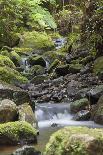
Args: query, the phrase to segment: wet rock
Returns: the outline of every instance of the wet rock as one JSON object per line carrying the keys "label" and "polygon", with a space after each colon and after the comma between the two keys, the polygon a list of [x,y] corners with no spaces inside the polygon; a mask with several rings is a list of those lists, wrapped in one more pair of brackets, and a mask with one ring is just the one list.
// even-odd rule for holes
{"label": "wet rock", "polygon": [[86,95],[91,104],[96,104],[98,101],[100,97],[103,93],[103,85],[98,85],[100,86],[97,86],[92,89],[86,93]]}
{"label": "wet rock", "polygon": [[80,72],[80,70],[84,67],[80,64],[70,64],[69,67],[69,72],[75,74]]}
{"label": "wet rock", "polygon": [[6,100],[2,100],[0,104],[0,123],[4,123],[17,120],[17,115],[18,117],[17,112],[17,108],[16,104],[12,101],[8,99],[4,99]]}
{"label": "wet rock", "polygon": [[101,124],[103,125],[103,95],[102,95],[99,100],[96,106],[95,107],[93,112],[92,110],[93,114],[93,118],[96,123]]}
{"label": "wet rock", "polygon": [[35,76],[44,74],[45,72],[45,71],[44,67],[43,67],[39,65],[36,65],[32,67],[29,72],[31,74],[32,78]]}
{"label": "wet rock", "polygon": [[33,146],[28,146],[26,145],[24,146],[23,147],[18,149],[12,154],[10,155],[41,155],[41,154],[38,150],[37,152]]}
{"label": "wet rock", "polygon": [[48,73],[51,73],[60,63],[61,62],[57,59],[54,60],[54,61],[50,66],[48,70]]}
{"label": "wet rock", "polygon": [[86,110],[83,110],[75,114],[75,117],[74,115],[73,120],[78,121],[85,121],[90,120],[91,115],[90,111]]}
{"label": "wet rock", "polygon": [[28,61],[29,61],[29,63],[31,66],[38,65],[45,67],[46,67],[46,63],[43,57],[39,56],[35,56],[37,57],[30,57]]}
{"label": "wet rock", "polygon": [[35,128],[37,128],[37,121],[35,115],[35,113],[33,113],[31,106],[27,103],[24,104],[19,106],[18,109],[18,114],[19,116],[18,117],[19,121],[25,121],[29,123]]}
{"label": "wet rock", "polygon": [[71,103],[70,105],[70,109],[72,113],[79,112],[81,110],[85,110],[85,108],[89,106],[89,103],[87,98],[82,98],[84,99],[77,100]]}

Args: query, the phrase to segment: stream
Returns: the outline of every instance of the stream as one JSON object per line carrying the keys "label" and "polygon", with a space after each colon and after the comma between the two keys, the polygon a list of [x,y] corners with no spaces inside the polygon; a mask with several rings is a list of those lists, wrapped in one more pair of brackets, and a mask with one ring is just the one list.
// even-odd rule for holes
{"label": "stream", "polygon": [[[40,133],[38,137],[38,144],[36,145],[34,145],[37,150],[44,151],[45,146],[47,142],[48,142],[51,135],[53,133],[59,129],[65,126],[86,126],[92,128],[103,128],[103,126],[97,124],[92,121],[75,121],[73,120],[73,116],[70,112],[70,108],[69,104],[64,103],[58,104],[51,104],[45,103],[43,104],[38,104],[36,107],[36,116],[38,121],[39,131]],[[13,147],[3,146],[5,147],[0,147],[0,155],[11,155],[11,153],[21,146]]]}

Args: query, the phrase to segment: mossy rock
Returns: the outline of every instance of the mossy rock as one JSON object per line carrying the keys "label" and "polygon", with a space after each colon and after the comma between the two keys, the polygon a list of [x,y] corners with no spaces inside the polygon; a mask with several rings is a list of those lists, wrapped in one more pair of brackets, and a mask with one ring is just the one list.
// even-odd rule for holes
{"label": "mossy rock", "polygon": [[95,60],[93,70],[95,74],[99,74],[99,73],[103,72],[103,56],[100,57]]}
{"label": "mossy rock", "polygon": [[39,65],[36,65],[32,67],[31,68],[29,72],[31,74],[33,75],[31,76],[41,75],[45,73],[45,68]]}
{"label": "mossy rock", "polygon": [[69,65],[70,69],[70,72],[74,74],[80,72],[80,71],[83,67],[83,65],[81,64],[71,64]]}
{"label": "mossy rock", "polygon": [[102,95],[99,100],[93,112],[94,113],[93,116],[94,114],[93,118],[96,123],[103,125],[103,95]]}
{"label": "mossy rock", "polygon": [[13,62],[15,65],[15,66],[19,67],[17,66],[20,66],[22,61],[20,55],[19,57],[19,53],[18,55],[15,51],[11,51],[13,52],[10,52],[10,58]]}
{"label": "mossy rock", "polygon": [[0,144],[5,145],[10,144],[15,145],[23,141],[28,143],[35,142],[36,142],[36,140],[37,130],[30,125],[29,123],[22,121],[21,122],[17,121],[18,122],[10,122],[2,124],[0,124]]}
{"label": "mossy rock", "polygon": [[22,55],[29,55],[33,52],[32,48],[22,48],[16,47],[11,50],[15,51],[17,54]]}
{"label": "mossy rock", "polygon": [[84,99],[77,100],[71,103],[70,105],[70,109],[72,113],[75,113],[85,109],[85,107],[89,105],[89,102],[87,98],[82,98]]}
{"label": "mossy rock", "polygon": [[48,76],[44,75],[37,75],[39,76],[35,76],[32,80],[31,78],[31,83],[35,84],[36,85],[43,83],[45,80],[48,80]]}
{"label": "mossy rock", "polygon": [[15,68],[15,67],[14,63],[10,60],[10,58],[6,56],[0,55],[0,67],[7,66],[11,68]]}
{"label": "mossy rock", "polygon": [[10,57],[10,53],[6,50],[2,51],[0,51],[0,54],[5,56]]}
{"label": "mossy rock", "polygon": [[66,127],[54,133],[50,138],[49,142],[46,146],[46,148],[44,154],[45,155],[102,155],[103,153],[103,129],[95,129],[84,127]]}
{"label": "mossy rock", "polygon": [[28,59],[30,65],[32,66],[36,65],[40,65],[44,67],[46,67],[46,63],[43,57],[41,56],[35,56],[33,57],[29,57],[29,61]]}
{"label": "mossy rock", "polygon": [[64,76],[68,74],[69,72],[69,65],[67,64],[65,65],[61,65],[56,68],[55,71],[58,76]]}
{"label": "mossy rock", "polygon": [[31,48],[36,50],[37,49],[42,49],[46,50],[54,48],[54,44],[50,36],[48,35],[47,34],[47,33],[32,31],[34,32],[24,32],[24,35],[22,37],[22,41],[19,46],[23,48]]}
{"label": "mossy rock", "polygon": [[54,60],[54,61],[50,66],[48,70],[48,73],[51,73],[60,63],[61,62],[57,59]]}
{"label": "mossy rock", "polygon": [[12,84],[23,83],[27,83],[28,81],[28,79],[23,76],[17,71],[16,70],[6,66],[2,67],[0,67],[0,80],[1,80],[8,83]]}

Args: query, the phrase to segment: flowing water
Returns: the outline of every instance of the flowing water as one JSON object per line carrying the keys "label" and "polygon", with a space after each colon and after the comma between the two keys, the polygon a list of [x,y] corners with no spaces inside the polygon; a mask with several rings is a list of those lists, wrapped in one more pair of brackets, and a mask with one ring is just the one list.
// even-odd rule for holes
{"label": "flowing water", "polygon": [[[59,129],[65,126],[87,126],[93,128],[103,128],[103,126],[97,124],[92,121],[75,121],[73,120],[73,116],[70,112],[70,108],[69,104],[50,104],[44,103],[46,104],[38,104],[36,107],[36,116],[38,121],[39,131],[40,133],[38,137],[38,143],[39,144],[35,145],[35,148],[41,151],[44,151],[45,146],[47,142],[48,142],[51,135],[53,133]],[[9,147],[5,146],[6,147],[0,147],[0,155],[9,155],[18,148],[22,146],[13,147]]]}

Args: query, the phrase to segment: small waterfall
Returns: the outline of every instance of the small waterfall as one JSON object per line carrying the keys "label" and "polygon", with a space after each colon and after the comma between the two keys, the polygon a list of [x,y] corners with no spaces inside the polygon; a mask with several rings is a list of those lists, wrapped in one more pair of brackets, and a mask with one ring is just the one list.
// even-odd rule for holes
{"label": "small waterfall", "polygon": [[48,104],[44,103],[46,104],[38,104],[36,107],[36,117],[38,121],[38,124],[39,128],[52,127],[54,125],[55,127],[55,125],[60,127],[61,126],[86,126],[94,128],[99,128],[99,127],[103,128],[103,126],[97,124],[92,121],[74,121],[73,118],[74,114],[73,116],[70,112],[70,108],[69,104]]}
{"label": "small waterfall", "polygon": [[60,49],[61,48],[67,43],[67,39],[65,38],[57,38],[59,39],[55,39],[54,42],[54,43],[56,47],[56,49]]}
{"label": "small waterfall", "polygon": [[30,67],[29,63],[28,62],[28,58],[26,57],[22,57],[22,66],[24,70],[24,73],[29,71]]}

